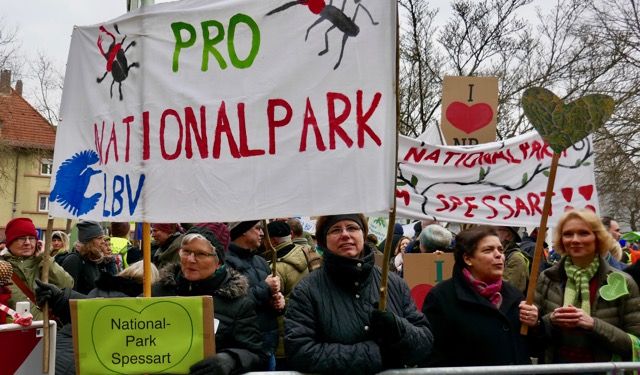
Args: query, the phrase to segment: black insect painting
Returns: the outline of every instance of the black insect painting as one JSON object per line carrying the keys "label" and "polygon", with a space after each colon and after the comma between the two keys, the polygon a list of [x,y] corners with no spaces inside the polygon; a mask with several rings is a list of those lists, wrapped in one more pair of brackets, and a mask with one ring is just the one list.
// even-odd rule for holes
{"label": "black insect painting", "polygon": [[[113,98],[113,87],[116,82],[118,83],[119,99],[123,101],[122,86],[122,82],[129,76],[129,70],[133,67],[139,68],[139,62],[128,63],[126,55],[127,51],[132,47],[136,45],[136,41],[131,41],[124,49],[123,46],[127,37],[125,34],[119,43],[115,35],[107,30],[104,26],[99,26],[100,34],[97,40],[97,46],[101,54],[106,60],[106,70],[102,76],[97,78],[97,83],[101,83],[110,72],[112,77],[112,82],[110,88],[110,97]],[[105,53],[102,45],[103,41],[102,36],[103,33],[110,37],[112,41]],[[114,29],[119,36],[120,34],[117,24],[114,24]]]}
{"label": "black insect painting", "polygon": [[274,9],[267,13],[268,16],[281,12],[296,5],[302,5],[307,7],[311,13],[318,15],[318,18],[308,28],[305,35],[305,42],[308,40],[310,32],[314,27],[328,20],[331,26],[324,32],[325,48],[318,53],[319,57],[325,54],[329,51],[329,33],[337,28],[342,33],[342,37],[339,58],[333,69],[336,70],[341,64],[344,53],[346,42],[349,37],[355,37],[360,33],[360,28],[356,22],[357,14],[361,9],[367,14],[371,22],[374,26],[380,23],[375,21],[367,8],[362,4],[362,0],[353,0],[356,6],[353,14],[350,18],[345,12],[345,7],[348,0],[343,0],[340,8],[333,5],[333,0],[330,0],[328,4],[323,0],[296,0],[284,4]]}

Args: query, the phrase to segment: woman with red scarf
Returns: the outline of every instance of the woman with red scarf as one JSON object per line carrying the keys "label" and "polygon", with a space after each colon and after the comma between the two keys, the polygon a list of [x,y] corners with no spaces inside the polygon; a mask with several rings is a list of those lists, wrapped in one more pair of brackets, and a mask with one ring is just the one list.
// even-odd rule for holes
{"label": "woman with red scarf", "polygon": [[518,289],[502,279],[504,268],[504,251],[495,229],[488,226],[479,226],[461,232],[456,236],[454,252],[455,263],[452,278],[436,285],[426,297],[423,306],[423,311],[431,324],[434,337],[434,344],[430,365],[436,367],[530,364],[530,355],[528,338],[519,334],[521,323],[535,328],[538,324],[538,314],[536,306],[523,303],[524,297]]}

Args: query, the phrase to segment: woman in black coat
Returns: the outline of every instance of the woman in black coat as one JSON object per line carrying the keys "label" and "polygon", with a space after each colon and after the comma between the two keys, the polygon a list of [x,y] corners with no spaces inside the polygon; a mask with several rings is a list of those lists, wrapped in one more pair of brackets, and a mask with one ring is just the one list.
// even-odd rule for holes
{"label": "woman in black coat", "polygon": [[204,228],[194,227],[185,234],[179,252],[180,264],[170,265],[162,270],[160,280],[152,286],[152,296],[196,296],[211,295],[214,301],[214,316],[218,323],[215,335],[216,354],[201,361],[191,367],[191,374],[213,374],[224,375],[254,371],[261,369],[266,361],[266,354],[262,349],[261,333],[257,325],[254,303],[248,295],[249,284],[245,277],[224,264],[224,251],[212,232]]}
{"label": "woman in black coat", "polygon": [[381,271],[374,263],[374,248],[365,244],[367,225],[363,214],[322,216],[316,221],[316,235],[319,245],[324,249],[324,262],[322,267],[301,280],[291,293],[285,316],[285,349],[291,369],[306,373],[341,374],[367,374],[376,373],[386,369],[419,366],[425,363],[432,346],[433,339],[428,322],[412,301],[408,286],[395,274],[390,274],[388,282],[387,311],[382,312],[377,309]]}
{"label": "woman in black coat", "polygon": [[434,336],[434,346],[429,365],[441,367],[530,364],[530,354],[527,337],[520,335],[520,327],[522,323],[534,328],[538,323],[538,315],[536,305],[525,305],[522,294],[517,288],[501,280],[504,267],[504,250],[494,229],[487,226],[479,226],[462,232],[456,237],[454,253],[455,263],[452,278],[436,285],[425,298],[422,310],[431,323]]}

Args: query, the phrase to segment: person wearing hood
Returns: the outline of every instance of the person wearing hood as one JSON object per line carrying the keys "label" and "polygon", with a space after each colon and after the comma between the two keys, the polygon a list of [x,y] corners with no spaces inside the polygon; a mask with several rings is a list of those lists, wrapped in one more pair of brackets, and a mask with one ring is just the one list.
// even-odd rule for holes
{"label": "person wearing hood", "polygon": [[366,218],[361,214],[321,216],[316,223],[316,235],[318,244],[324,251],[325,258],[323,267],[311,273],[300,281],[291,294],[285,314],[285,347],[290,367],[294,370],[306,373],[331,373],[372,374],[386,369],[419,366],[425,364],[433,343],[433,338],[428,322],[412,300],[408,286],[398,275],[390,272],[387,289],[387,311],[378,311],[381,269],[374,264],[374,249],[365,243],[367,228]]}
{"label": "person wearing hood", "polygon": [[[12,267],[12,283],[8,287],[12,295],[7,301],[7,306],[14,310],[18,301],[30,301],[33,320],[42,320],[43,315],[35,300],[34,289],[36,285],[35,281],[40,279],[45,262],[45,258],[43,254],[36,255],[37,230],[30,218],[14,218],[7,223],[5,230],[7,248],[3,249],[0,253],[0,259],[10,263]],[[71,288],[74,284],[74,280],[61,266],[54,262],[50,256],[47,261],[49,268],[49,282],[63,288],[67,287]]]}
{"label": "person wearing hood", "polygon": [[160,280],[152,286],[152,296],[212,296],[214,303],[214,316],[219,322],[215,337],[216,354],[193,365],[190,370],[191,374],[206,374],[225,375],[261,370],[268,357],[262,348],[262,336],[258,326],[254,303],[249,294],[249,284],[247,278],[227,265],[225,259],[226,255],[221,244],[212,232],[206,228],[194,226],[184,234],[179,252],[180,262],[176,264],[171,264],[161,270]]}
{"label": "person wearing hood", "polygon": [[505,226],[495,227],[504,250],[505,264],[503,275],[503,280],[507,281],[524,293],[526,293],[529,277],[529,266],[530,260],[520,248],[519,244],[522,240],[517,231],[517,228]]}

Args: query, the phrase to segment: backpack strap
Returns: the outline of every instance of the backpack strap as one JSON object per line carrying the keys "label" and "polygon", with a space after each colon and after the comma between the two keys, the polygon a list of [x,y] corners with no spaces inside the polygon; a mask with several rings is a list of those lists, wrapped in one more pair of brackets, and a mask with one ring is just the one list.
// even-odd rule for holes
{"label": "backpack strap", "polygon": [[23,293],[30,301],[32,304],[37,306],[35,297],[34,293],[14,271],[12,274],[12,281]]}

